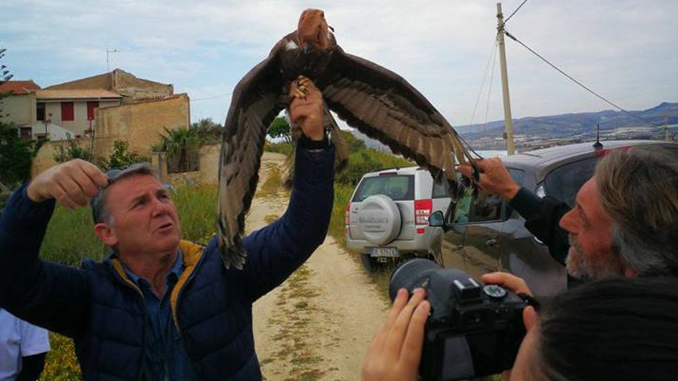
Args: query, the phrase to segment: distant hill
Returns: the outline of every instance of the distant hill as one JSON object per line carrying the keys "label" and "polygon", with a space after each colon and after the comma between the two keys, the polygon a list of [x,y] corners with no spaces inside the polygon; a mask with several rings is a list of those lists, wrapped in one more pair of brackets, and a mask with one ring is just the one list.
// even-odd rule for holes
{"label": "distant hill", "polygon": [[[597,112],[564,114],[560,115],[521,118],[513,120],[514,134],[517,146],[526,148],[562,144],[580,141],[594,141],[596,134],[596,124],[600,126],[601,140],[622,139],[659,139],[664,137],[665,131],[663,127],[668,120],[668,126],[673,126],[670,131],[670,135],[676,135],[678,131],[678,103],[672,103],[664,102],[655,107],[646,110],[625,112],[610,110]],[[503,148],[504,120],[480,124],[455,126],[455,130],[476,149],[492,149]],[[365,142],[370,147],[385,150],[385,146],[368,138],[357,130],[353,130],[354,135]]]}
{"label": "distant hill", "polygon": [[370,148],[376,149],[382,151],[389,151],[390,149],[385,145],[376,140],[370,138],[356,129],[352,129],[350,132],[357,138],[365,142],[366,146]]}

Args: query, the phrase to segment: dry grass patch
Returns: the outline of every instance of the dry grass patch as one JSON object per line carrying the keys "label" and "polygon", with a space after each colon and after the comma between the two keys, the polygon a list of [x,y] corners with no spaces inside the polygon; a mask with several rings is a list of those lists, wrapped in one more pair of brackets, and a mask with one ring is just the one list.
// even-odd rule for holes
{"label": "dry grass patch", "polygon": [[312,272],[305,264],[296,270],[281,287],[281,294],[276,302],[280,312],[275,316],[269,319],[270,324],[279,327],[278,332],[273,338],[281,348],[269,357],[264,359],[260,363],[264,365],[276,362],[283,362],[290,368],[287,380],[300,380],[315,381],[324,375],[328,370],[322,368],[324,359],[316,354],[315,346],[311,344],[314,334],[310,326],[312,314],[321,313],[320,309],[313,304],[312,299],[321,294],[310,283]]}

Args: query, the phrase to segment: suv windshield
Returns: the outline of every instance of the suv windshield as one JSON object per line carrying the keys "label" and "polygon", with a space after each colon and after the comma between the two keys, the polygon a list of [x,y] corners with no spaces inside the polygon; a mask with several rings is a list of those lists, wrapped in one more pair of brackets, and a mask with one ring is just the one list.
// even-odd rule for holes
{"label": "suv windshield", "polygon": [[365,177],[359,187],[352,201],[355,202],[361,202],[370,196],[377,194],[387,195],[393,200],[410,200],[414,199],[414,175],[381,175],[383,176]]}

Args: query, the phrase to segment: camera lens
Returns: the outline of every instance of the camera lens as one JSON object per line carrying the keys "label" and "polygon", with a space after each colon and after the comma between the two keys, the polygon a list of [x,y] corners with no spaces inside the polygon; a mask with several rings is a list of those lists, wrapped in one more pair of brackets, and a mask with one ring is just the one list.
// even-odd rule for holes
{"label": "camera lens", "polygon": [[390,279],[389,290],[389,294],[392,302],[395,299],[397,292],[400,288],[405,288],[410,292],[418,287],[427,287],[428,275],[431,272],[440,269],[440,266],[428,259],[417,258],[405,262],[399,265],[393,272]]}

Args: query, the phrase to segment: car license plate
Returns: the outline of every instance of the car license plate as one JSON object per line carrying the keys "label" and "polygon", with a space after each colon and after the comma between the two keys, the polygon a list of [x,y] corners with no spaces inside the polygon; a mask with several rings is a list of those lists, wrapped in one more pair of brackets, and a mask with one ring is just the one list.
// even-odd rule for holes
{"label": "car license plate", "polygon": [[375,257],[398,257],[399,255],[398,249],[395,247],[371,247],[370,250],[370,256]]}

